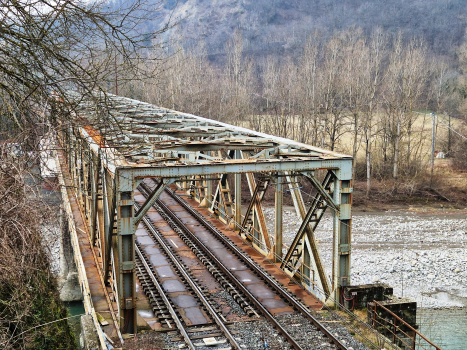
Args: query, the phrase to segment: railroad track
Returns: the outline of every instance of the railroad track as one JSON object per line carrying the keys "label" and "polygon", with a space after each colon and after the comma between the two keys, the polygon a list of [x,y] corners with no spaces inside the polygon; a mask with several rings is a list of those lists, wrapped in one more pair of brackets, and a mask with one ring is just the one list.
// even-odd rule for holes
{"label": "railroad track", "polygon": [[[188,245],[203,262],[207,260],[211,264],[216,266],[217,270],[221,270],[223,278],[227,278],[250,304],[254,305],[256,309],[272,324],[294,349],[303,349],[291,334],[297,332],[286,325],[281,325],[278,321],[264,305],[259,301],[257,296],[253,295],[244,285],[211,251],[182,221],[182,220],[159,199],[154,207],[181,237],[184,242]],[[253,261],[224,235],[214,227],[190,206],[170,190],[166,190],[170,195],[181,206],[218,240],[243,263],[260,278],[284,300],[308,320],[315,328],[321,334],[332,344],[338,349],[347,349],[332,333],[313,316],[305,305],[288,291],[278,282],[258,265]],[[150,193],[151,189],[143,182],[140,186],[141,192],[146,196]]]}
{"label": "railroad track", "polygon": [[[153,239],[155,244],[163,250],[164,255],[168,257],[183,281],[189,286],[191,291],[195,294],[197,299],[202,303],[203,308],[211,319],[216,327],[205,327],[201,328],[191,327],[187,327],[182,318],[174,307],[172,302],[166,295],[159,280],[153,270],[148,258],[137,242],[135,249],[137,255],[135,260],[136,264],[137,274],[143,289],[148,297],[157,317],[169,328],[177,329],[180,333],[181,337],[190,350],[205,345],[202,343],[196,343],[193,339],[208,338],[212,338],[221,334],[225,337],[233,349],[242,349],[227,326],[225,320],[221,318],[220,313],[211,306],[211,301],[204,295],[204,291],[198,285],[195,280],[167,243],[161,234],[146,215],[143,219],[143,224],[149,235]],[[201,337],[195,333],[204,333]],[[135,205],[135,209],[139,209],[139,205]],[[207,329],[210,333],[205,333]]]}

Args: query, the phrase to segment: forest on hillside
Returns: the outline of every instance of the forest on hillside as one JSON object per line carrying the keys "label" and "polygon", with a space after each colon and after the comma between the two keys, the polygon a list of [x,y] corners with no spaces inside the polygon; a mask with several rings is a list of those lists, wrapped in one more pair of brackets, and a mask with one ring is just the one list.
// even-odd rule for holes
{"label": "forest on hillside", "polygon": [[[463,0],[427,0],[423,1],[385,0],[214,0],[150,0],[151,4],[159,7],[160,15],[146,23],[148,30],[158,29],[169,21],[180,21],[174,30],[167,32],[167,36],[175,33],[182,37],[185,46],[197,45],[200,40],[204,42],[211,59],[218,60],[225,57],[225,43],[231,39],[235,30],[240,30],[243,34],[245,51],[250,55],[259,56],[274,54],[299,55],[307,38],[317,31],[327,40],[334,34],[353,26],[361,28],[367,36],[379,26],[388,34],[395,34],[401,31],[404,36],[423,37],[429,48],[438,55],[451,55],[462,40],[466,26],[467,6]],[[113,6],[117,8],[125,3],[123,0],[112,0]]]}
{"label": "forest on hillside", "polygon": [[182,41],[157,67],[158,77],[134,84],[130,83],[120,89],[123,94],[159,105],[293,139],[316,146],[352,155],[354,160],[356,179],[367,180],[367,196],[371,189],[371,179],[393,179],[395,183],[416,182],[426,186],[426,172],[430,157],[432,112],[436,113],[437,150],[457,158],[456,165],[463,162],[464,139],[453,132],[455,127],[461,133],[467,110],[465,73],[467,69],[467,43],[461,43],[452,56],[436,55],[423,37],[405,35],[400,31],[394,34],[379,27],[368,34],[361,28],[352,26],[327,38],[317,31],[305,40],[301,54],[252,56],[245,52],[245,36],[239,29],[225,45],[226,59],[221,62],[211,60],[206,46],[201,39],[196,47],[185,48]]}

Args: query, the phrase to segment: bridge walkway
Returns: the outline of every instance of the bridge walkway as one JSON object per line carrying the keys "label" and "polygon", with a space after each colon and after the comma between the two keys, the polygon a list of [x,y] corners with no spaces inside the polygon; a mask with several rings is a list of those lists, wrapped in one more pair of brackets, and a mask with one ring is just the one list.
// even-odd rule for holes
{"label": "bridge walkway", "polygon": [[[102,330],[108,337],[115,339],[119,336],[119,332],[116,326],[112,315],[117,309],[117,303],[108,301],[108,291],[104,289],[104,285],[97,266],[98,260],[95,251],[93,252],[90,242],[89,230],[86,224],[76,196],[76,192],[67,169],[65,157],[62,151],[58,150],[57,153],[59,176],[63,182],[62,186],[62,195],[68,219],[70,234],[71,235],[75,261],[78,269],[79,278],[84,299],[83,301],[86,313],[92,315],[94,320],[95,328],[98,321]],[[99,318],[96,313],[102,316],[99,323]],[[101,338],[105,337],[99,331]]]}

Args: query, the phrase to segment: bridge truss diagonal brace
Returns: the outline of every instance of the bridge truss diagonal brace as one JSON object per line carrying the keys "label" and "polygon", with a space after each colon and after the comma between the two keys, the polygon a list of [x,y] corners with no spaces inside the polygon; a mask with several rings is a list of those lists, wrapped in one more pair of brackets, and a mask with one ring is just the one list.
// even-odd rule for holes
{"label": "bridge truss diagonal brace", "polygon": [[[315,177],[311,174],[307,172],[302,172],[303,175],[306,176],[313,186],[324,199],[327,205],[331,207],[335,210],[339,212],[340,211],[339,206],[334,203],[334,200],[319,181],[317,181]],[[336,177],[335,175],[332,176]]]}
{"label": "bridge truss diagonal brace", "polygon": [[[315,187],[319,194],[307,212],[305,212],[306,208],[302,197],[299,191],[296,191],[296,188],[292,188],[293,185],[290,176],[287,180],[290,184],[293,201],[297,211],[302,219],[302,223],[281,264],[281,268],[285,269],[299,243],[303,242],[302,260],[305,260],[305,257],[313,257],[312,265],[315,267],[318,273],[319,280],[318,285],[324,293],[324,298],[330,295],[331,291],[330,284],[324,269],[314,233],[318,221],[316,221],[314,227],[310,223],[311,218],[316,214],[316,210],[319,205],[320,197],[325,196],[327,204],[337,207],[333,200],[322,185],[313,176],[308,173],[304,174],[309,178],[313,178],[312,185]],[[332,170],[328,170],[328,174],[326,175],[325,182],[331,181],[335,176]],[[307,250],[311,250],[311,255]],[[319,184],[319,186],[315,186],[315,184]]]}
{"label": "bridge truss diagonal brace", "polygon": [[[258,223],[259,229],[261,233],[263,241],[269,251],[271,248],[268,229],[267,228],[266,221],[261,203],[262,200],[265,193],[265,190],[259,197],[258,194],[259,184],[256,183],[254,176],[252,172],[247,172],[246,176],[249,188],[252,198],[248,209],[253,211],[254,220]],[[240,151],[240,158],[245,159],[244,152]],[[245,224],[249,214],[249,211],[245,216],[244,224]],[[267,180],[266,189],[269,183],[269,180]],[[245,227],[242,225],[244,229]]]}
{"label": "bridge truss diagonal brace", "polygon": [[141,220],[150,208],[156,201],[161,193],[171,184],[177,180],[178,179],[172,178],[162,178],[161,180],[142,206],[140,208],[135,215],[134,220],[134,225],[137,226]]}

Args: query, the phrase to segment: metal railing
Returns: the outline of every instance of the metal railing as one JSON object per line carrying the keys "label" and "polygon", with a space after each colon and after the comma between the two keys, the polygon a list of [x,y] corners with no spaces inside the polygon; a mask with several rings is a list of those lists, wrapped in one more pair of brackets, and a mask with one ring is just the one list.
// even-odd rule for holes
{"label": "metal railing", "polygon": [[[378,330],[387,337],[392,339],[393,343],[404,349],[416,350],[417,349],[422,349],[426,350],[431,349],[441,350],[441,348],[434,344],[421,334],[415,328],[377,301],[373,301],[374,306],[372,322],[373,328]],[[381,315],[377,313],[380,308]],[[417,341],[417,336],[422,340]]]}

